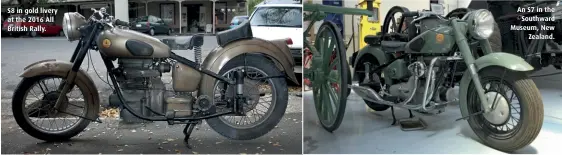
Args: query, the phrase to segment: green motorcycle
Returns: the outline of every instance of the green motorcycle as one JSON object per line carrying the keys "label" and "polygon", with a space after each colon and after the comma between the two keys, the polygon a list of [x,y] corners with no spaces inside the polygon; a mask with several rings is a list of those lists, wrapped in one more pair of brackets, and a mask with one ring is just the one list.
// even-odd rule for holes
{"label": "green motorcycle", "polygon": [[[383,111],[389,108],[398,107],[420,112],[433,113],[440,113],[449,103],[460,102],[462,117],[458,120],[467,119],[470,126],[483,143],[498,150],[510,152],[528,145],[536,138],[541,129],[544,116],[542,99],[538,89],[528,75],[533,69],[526,61],[515,55],[498,51],[493,51],[488,40],[494,31],[495,20],[492,14],[488,11],[483,9],[469,12],[463,18],[446,18],[430,11],[403,11],[401,18],[385,18],[383,32],[379,34],[365,37],[364,41],[370,45],[353,54],[350,60],[350,65],[354,68],[353,77],[356,81],[350,87],[355,93],[365,100],[366,104],[375,111]],[[403,7],[393,7],[386,16],[391,16]],[[458,97],[453,93],[456,86],[459,90]],[[394,124],[396,120],[393,112]]]}

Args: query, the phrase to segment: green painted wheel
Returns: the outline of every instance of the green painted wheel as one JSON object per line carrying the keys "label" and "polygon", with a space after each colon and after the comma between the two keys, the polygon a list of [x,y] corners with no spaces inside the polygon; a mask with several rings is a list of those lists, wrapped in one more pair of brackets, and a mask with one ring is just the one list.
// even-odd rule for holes
{"label": "green painted wheel", "polygon": [[334,24],[330,22],[324,22],[320,27],[314,44],[312,60],[310,71],[314,73],[311,79],[315,106],[315,107],[320,123],[327,131],[331,132],[335,130],[339,127],[344,116],[348,91],[348,78],[349,70],[346,59],[346,55],[342,37]]}

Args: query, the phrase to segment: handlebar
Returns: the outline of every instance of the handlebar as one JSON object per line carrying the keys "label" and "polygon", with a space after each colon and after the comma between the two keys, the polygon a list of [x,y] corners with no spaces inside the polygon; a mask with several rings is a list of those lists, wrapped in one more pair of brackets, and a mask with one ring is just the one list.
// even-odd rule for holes
{"label": "handlebar", "polygon": [[419,12],[417,11],[410,11],[408,12],[404,12],[402,16],[409,17],[419,16]]}
{"label": "handlebar", "polygon": [[129,23],[125,21],[122,21],[118,19],[117,18],[114,22],[115,25],[122,26],[129,26]]}

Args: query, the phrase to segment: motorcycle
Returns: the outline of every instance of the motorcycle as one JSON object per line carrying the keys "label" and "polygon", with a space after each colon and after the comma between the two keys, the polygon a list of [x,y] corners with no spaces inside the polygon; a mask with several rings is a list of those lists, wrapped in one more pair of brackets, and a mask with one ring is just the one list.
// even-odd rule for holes
{"label": "motorcycle", "polygon": [[[25,132],[34,137],[46,141],[60,141],[70,139],[85,129],[90,122],[102,122],[99,118],[100,100],[98,91],[92,79],[81,67],[85,57],[90,57],[90,51],[99,51],[111,82],[113,93],[109,98],[109,102],[123,107],[120,115],[134,117],[147,121],[166,121],[169,125],[186,124],[184,131],[186,145],[195,126],[205,120],[212,129],[227,138],[239,140],[250,140],[264,135],[270,131],[279,123],[285,112],[288,101],[288,90],[285,77],[298,84],[293,68],[295,64],[287,45],[291,39],[268,41],[252,37],[252,32],[248,21],[234,29],[217,33],[216,38],[220,47],[214,48],[205,59],[201,62],[201,49],[204,39],[201,34],[178,39],[159,40],[151,36],[121,27],[128,27],[129,23],[114,19],[102,8],[98,10],[92,9],[94,13],[88,19],[76,12],[65,13],[63,22],[64,34],[69,41],[79,41],[69,62],[51,59],[36,62],[26,67],[21,75],[22,79],[14,93],[12,103],[13,114],[17,123]],[[195,62],[180,56],[173,52],[168,44],[182,48],[195,49]],[[166,93],[166,89],[161,77],[163,73],[172,72],[173,94]],[[74,94],[81,95],[77,97],[70,96]],[[115,60],[119,66],[114,66]]]}
{"label": "motorcycle", "polygon": [[[493,16],[489,11],[484,9],[471,11],[461,18],[447,18],[431,11],[405,11],[404,7],[396,6],[391,8],[384,22],[384,27],[381,34],[366,36],[363,40],[369,45],[353,54],[349,61],[354,69],[354,81],[350,87],[358,95],[364,100],[367,106],[376,111],[382,111],[392,108],[393,124],[397,122],[394,113],[394,107],[408,109],[412,118],[412,110],[432,114],[437,114],[444,111],[446,106],[451,103],[459,103],[462,117],[457,120],[468,120],[468,124],[484,144],[496,149],[508,152],[516,150],[529,145],[536,138],[542,127],[544,112],[541,95],[533,80],[527,75],[535,69],[523,59],[515,55],[502,52],[493,52],[488,39],[492,35],[495,22]],[[397,12],[403,15],[399,18],[394,18]],[[458,94],[455,93],[455,88],[459,90]]]}

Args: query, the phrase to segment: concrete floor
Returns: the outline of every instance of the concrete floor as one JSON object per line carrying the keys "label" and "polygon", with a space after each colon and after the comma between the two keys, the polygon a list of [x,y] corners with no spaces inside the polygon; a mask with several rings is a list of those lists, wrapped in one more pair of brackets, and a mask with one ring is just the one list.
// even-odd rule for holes
{"label": "concrete floor", "polygon": [[[391,126],[392,118],[390,110],[373,113],[368,111],[362,99],[354,93],[349,96],[345,115],[341,126],[331,134],[323,129],[318,121],[313,102],[311,90],[303,94],[304,140],[303,145],[304,153],[319,154],[350,154],[363,153],[388,154],[392,153],[409,154],[429,153],[434,154],[444,153],[449,154],[506,154],[484,145],[483,145],[468,125],[467,121],[454,121],[462,116],[457,104],[448,106],[445,112],[437,115],[430,116],[414,113],[415,117],[420,117],[429,125],[425,130],[409,131],[402,131],[399,125]],[[541,132],[532,144],[513,153],[534,154],[559,154],[560,143],[556,140],[562,139],[562,93],[562,75],[534,78],[535,82],[541,91],[544,103],[545,117]],[[403,109],[396,109],[396,119],[408,118],[408,111]],[[556,72],[553,68],[546,68],[533,75]]]}

